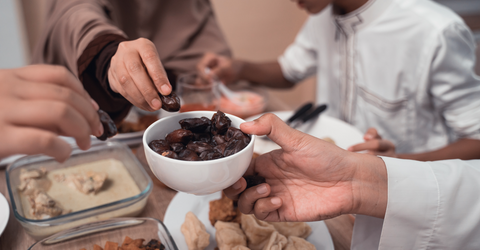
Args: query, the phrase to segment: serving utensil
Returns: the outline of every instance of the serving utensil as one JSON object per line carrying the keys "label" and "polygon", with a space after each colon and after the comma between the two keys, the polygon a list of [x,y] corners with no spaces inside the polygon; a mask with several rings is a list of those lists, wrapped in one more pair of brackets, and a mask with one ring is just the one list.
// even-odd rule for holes
{"label": "serving utensil", "polygon": [[[318,106],[313,110],[312,111],[313,104],[311,103],[307,103],[301,107],[296,111],[294,113],[291,117],[287,119],[286,124],[292,127],[293,128],[295,128],[319,116],[322,112],[326,110],[327,106],[326,104],[322,104]],[[267,136],[261,136],[257,138],[259,138],[263,140],[271,141],[271,139]]]}
{"label": "serving utensil", "polygon": [[299,120],[293,124],[289,125],[293,128],[296,128],[302,124],[303,124],[318,117],[318,116],[328,108],[327,104],[323,104],[319,105],[312,111],[305,115],[299,118],[301,119]]}
{"label": "serving utensil", "polygon": [[[228,99],[233,103],[239,106],[241,106],[244,104],[239,100],[242,100],[242,94],[234,92],[227,87],[217,78],[217,76],[212,74],[212,80],[218,87],[220,92]],[[207,66],[204,70],[204,71],[206,75],[210,74],[211,70]]]}

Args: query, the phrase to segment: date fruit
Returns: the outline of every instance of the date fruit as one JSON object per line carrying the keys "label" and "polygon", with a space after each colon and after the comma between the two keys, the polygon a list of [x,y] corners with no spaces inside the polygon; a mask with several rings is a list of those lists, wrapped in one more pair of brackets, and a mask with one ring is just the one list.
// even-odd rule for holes
{"label": "date fruit", "polygon": [[160,94],[159,94],[162,104],[162,109],[163,109],[169,112],[176,112],[180,110],[181,105],[179,97],[172,91],[170,95],[164,96]]}
{"label": "date fruit", "polygon": [[117,134],[117,128],[114,122],[106,112],[100,109],[97,112],[99,116],[101,122],[104,129],[104,131],[102,135],[98,137],[96,137],[100,140],[105,141],[106,139],[111,137]]}
{"label": "date fruit", "polygon": [[191,131],[183,129],[178,129],[168,134],[165,139],[169,143],[182,143],[186,145],[189,141],[193,139],[193,134]]}
{"label": "date fruit", "polygon": [[151,149],[164,156],[176,159],[189,161],[212,160],[232,155],[242,150],[249,144],[251,140],[250,136],[244,133],[239,129],[231,126],[231,121],[222,111],[217,111],[210,120],[206,117],[196,118],[191,118],[180,120],[181,129],[174,130],[166,135],[165,139],[153,140],[148,144]]}

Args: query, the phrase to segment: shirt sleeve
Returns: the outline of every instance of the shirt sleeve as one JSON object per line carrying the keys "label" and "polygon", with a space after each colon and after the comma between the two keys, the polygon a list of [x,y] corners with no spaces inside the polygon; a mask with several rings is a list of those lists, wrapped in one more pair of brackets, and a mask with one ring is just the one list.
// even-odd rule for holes
{"label": "shirt sleeve", "polygon": [[48,10],[46,24],[33,55],[32,59],[33,63],[41,63],[61,65],[65,66],[74,74],[78,77],[78,61],[89,44],[97,37],[107,34],[115,35],[126,38],[126,34],[113,24],[108,14],[111,8],[108,2],[104,0],[71,0],[67,1],[57,0],[49,0],[47,8]]}
{"label": "shirt sleeve", "polygon": [[298,82],[316,73],[317,59],[317,53],[315,47],[315,37],[314,37],[316,24],[318,17],[314,16],[310,16],[296,37],[294,43],[290,45],[278,59],[278,63],[280,64],[283,75],[289,82]]}
{"label": "shirt sleeve", "polygon": [[[361,220],[356,221],[353,236],[352,249],[368,249],[355,247],[356,243],[372,246],[364,243],[370,239],[374,242],[378,242],[378,249],[477,249],[480,244],[480,199],[478,199],[478,190],[480,190],[480,160],[469,161],[451,160],[432,162],[422,162],[382,157],[387,167],[388,179],[388,198],[387,209],[383,223],[379,223],[377,218],[362,216]],[[359,229],[368,230],[373,233],[358,231]],[[381,230],[380,238],[376,237],[379,233],[379,227]],[[365,225],[371,225],[371,228],[366,228]]]}
{"label": "shirt sleeve", "polygon": [[439,43],[431,67],[431,92],[435,109],[440,111],[447,125],[456,138],[463,138],[480,139],[480,78],[475,74],[474,70],[476,58],[475,53],[476,45],[471,32],[464,24],[458,23],[454,23],[444,29],[439,39]]}

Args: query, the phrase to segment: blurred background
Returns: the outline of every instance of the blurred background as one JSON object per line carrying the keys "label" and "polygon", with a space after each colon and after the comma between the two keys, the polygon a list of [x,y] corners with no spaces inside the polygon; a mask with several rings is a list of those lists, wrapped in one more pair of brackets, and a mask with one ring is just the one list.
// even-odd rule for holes
{"label": "blurred background", "polygon": [[[306,13],[298,8],[294,2],[287,0],[211,0],[214,6],[218,20],[236,57],[256,61],[262,61],[276,59],[293,40],[307,17]],[[46,0],[0,0],[0,68],[9,68],[22,66],[29,63],[30,54],[42,30],[46,10],[44,4]],[[298,84],[293,90],[268,90],[271,97],[271,105],[284,110],[293,109],[304,103],[315,99],[315,79],[307,79],[302,84]],[[436,1],[449,7],[458,13],[475,33],[478,43],[480,43],[480,0],[438,0]],[[477,63],[477,74],[480,74],[480,63]],[[480,48],[477,47],[477,58],[480,58]]]}

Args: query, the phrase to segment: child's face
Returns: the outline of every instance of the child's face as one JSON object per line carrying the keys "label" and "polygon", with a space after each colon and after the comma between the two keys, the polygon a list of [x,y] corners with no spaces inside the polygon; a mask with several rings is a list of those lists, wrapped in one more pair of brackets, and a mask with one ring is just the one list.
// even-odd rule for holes
{"label": "child's face", "polygon": [[296,2],[301,9],[305,9],[309,14],[314,14],[318,13],[331,3],[334,1],[332,0],[291,0],[295,2]]}

